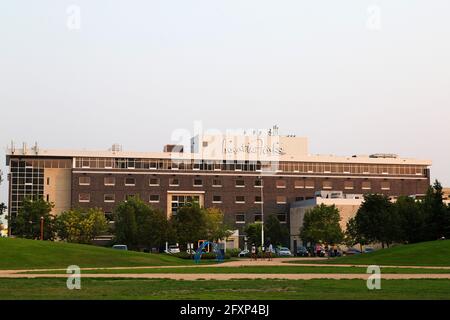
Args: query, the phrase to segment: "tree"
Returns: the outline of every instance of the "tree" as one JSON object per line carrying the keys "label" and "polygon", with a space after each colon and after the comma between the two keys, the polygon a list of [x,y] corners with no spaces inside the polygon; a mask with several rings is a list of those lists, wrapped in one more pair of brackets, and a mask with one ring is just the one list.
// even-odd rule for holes
{"label": "tree", "polygon": [[43,234],[44,240],[54,240],[54,218],[51,214],[51,211],[54,206],[53,203],[48,202],[41,198],[35,199],[28,198],[23,200],[22,206],[17,215],[12,221],[12,226],[13,234],[19,237],[34,239],[40,239],[41,223],[41,216],[43,220]]}
{"label": "tree", "polygon": [[450,216],[448,211],[443,201],[443,196],[442,187],[439,181],[436,180],[433,186],[430,186],[424,199],[421,204],[422,209],[425,216],[426,222],[426,227],[425,234],[426,240],[434,240],[443,236],[450,237]]}
{"label": "tree", "polygon": [[165,216],[162,212],[149,206],[137,197],[132,197],[132,198],[119,204],[115,211],[115,226],[114,230],[116,242],[126,245],[133,249],[136,249],[144,247],[159,247],[168,239],[170,230],[169,225]]}
{"label": "tree", "polygon": [[368,243],[368,242],[359,232],[357,226],[356,220],[354,217],[349,219],[346,225],[346,230],[344,234],[344,242],[347,246],[351,247],[357,244],[361,245],[360,246],[361,252],[363,252],[362,247]]}
{"label": "tree", "polygon": [[208,235],[206,239],[216,242],[220,240],[228,238],[232,233],[230,230],[231,228],[224,223],[224,215],[222,211],[217,208],[207,208],[206,211],[206,215],[207,223],[206,221]]}
{"label": "tree", "polygon": [[271,243],[277,245],[281,245],[289,243],[289,233],[288,228],[284,225],[282,225],[276,215],[272,214],[267,219],[264,224],[265,230],[265,234],[267,241]]}
{"label": "tree", "polygon": [[255,244],[257,247],[262,245],[261,244],[261,237],[262,223],[253,223],[245,226],[244,231],[248,239],[248,240],[251,244]]}
{"label": "tree", "polygon": [[172,215],[171,222],[178,242],[184,244],[197,242],[199,240],[208,240],[208,221],[207,217],[206,210],[202,209],[197,203],[193,203],[184,206],[177,211],[176,215]]}
{"label": "tree", "polygon": [[97,208],[88,209],[87,212],[81,209],[70,210],[62,213],[56,218],[56,228],[58,236],[63,240],[67,240],[68,242],[72,242],[90,244],[98,236],[105,232],[109,226],[102,210]]}
{"label": "tree", "polygon": [[303,225],[300,229],[300,237],[305,241],[315,243],[324,242],[328,244],[334,244],[342,242],[344,236],[340,224],[340,217],[339,210],[334,206],[336,205],[329,206],[322,204],[321,205],[309,210],[305,213]]}
{"label": "tree", "polygon": [[389,246],[392,242],[401,240],[401,233],[399,217],[396,211],[387,196],[379,194],[369,194],[364,196],[364,200],[355,217],[356,226],[359,236],[364,238],[369,242],[381,242],[383,249],[385,245]]}
{"label": "tree", "polygon": [[399,220],[399,225],[401,234],[400,239],[408,243],[415,243],[425,241],[426,237],[425,231],[426,225],[426,217],[419,203],[414,199],[410,197],[403,196],[398,198],[396,202],[393,206],[398,216]]}

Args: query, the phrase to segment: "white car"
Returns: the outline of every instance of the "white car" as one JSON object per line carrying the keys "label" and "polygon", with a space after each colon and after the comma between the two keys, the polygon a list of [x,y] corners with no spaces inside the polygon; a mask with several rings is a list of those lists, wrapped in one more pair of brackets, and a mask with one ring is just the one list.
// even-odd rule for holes
{"label": "white car", "polygon": [[293,256],[291,252],[288,248],[284,247],[280,247],[282,248],[277,248],[276,251],[277,255],[280,256]]}
{"label": "white car", "polygon": [[166,251],[165,249],[165,253],[172,254],[180,253],[180,250],[178,246],[174,245],[170,245]]}

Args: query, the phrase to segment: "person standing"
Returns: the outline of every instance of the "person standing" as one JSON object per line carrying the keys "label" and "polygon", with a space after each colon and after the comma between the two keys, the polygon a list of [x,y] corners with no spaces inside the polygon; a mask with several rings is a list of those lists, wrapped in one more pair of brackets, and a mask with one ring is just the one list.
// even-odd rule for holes
{"label": "person standing", "polygon": [[272,261],[272,257],[273,247],[271,243],[270,242],[268,249],[268,260],[271,261]]}
{"label": "person standing", "polygon": [[256,251],[256,247],[254,243],[253,242],[251,249],[251,260],[255,260],[255,261],[257,260]]}

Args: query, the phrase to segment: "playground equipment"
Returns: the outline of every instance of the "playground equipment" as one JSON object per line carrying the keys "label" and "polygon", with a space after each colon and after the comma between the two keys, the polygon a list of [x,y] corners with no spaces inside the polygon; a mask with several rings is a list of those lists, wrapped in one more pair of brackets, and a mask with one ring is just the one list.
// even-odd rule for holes
{"label": "playground equipment", "polygon": [[213,242],[212,243],[208,241],[204,241],[198,248],[194,256],[194,259],[195,263],[199,263],[201,259],[201,255],[203,254],[203,251],[207,246],[212,245],[213,247],[213,251],[216,255],[216,259],[215,259],[217,263],[223,262],[224,258],[224,255],[218,244]]}

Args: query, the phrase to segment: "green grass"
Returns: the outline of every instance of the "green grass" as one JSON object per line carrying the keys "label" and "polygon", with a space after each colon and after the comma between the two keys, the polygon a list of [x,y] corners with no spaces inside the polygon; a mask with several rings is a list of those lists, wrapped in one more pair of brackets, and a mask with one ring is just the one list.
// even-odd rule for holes
{"label": "green grass", "polygon": [[425,242],[416,244],[402,245],[385,249],[381,249],[371,253],[351,256],[346,256],[333,259],[318,261],[290,262],[288,263],[314,263],[337,264],[386,265],[411,266],[450,266],[450,240],[440,240],[438,241]]}
{"label": "green grass", "polygon": [[67,290],[66,285],[66,279],[3,279],[0,283],[0,299],[53,299],[57,300],[66,299],[151,299],[155,300],[168,299],[174,300],[179,299],[222,299],[251,300],[269,299],[273,300],[340,299],[356,300],[361,299],[428,299],[432,300],[443,299],[450,300],[450,280],[383,280],[381,284],[381,290],[367,290],[366,281],[360,280],[330,280],[326,279],[314,280],[241,280],[217,281],[190,281],[138,279],[81,279],[81,290]]}
{"label": "green grass", "polygon": [[[240,267],[201,267],[153,268],[125,269],[109,269],[83,270],[82,274],[150,274],[154,273],[173,274],[233,274],[244,273],[253,274],[257,273],[264,274],[304,274],[308,273],[315,274],[366,274],[367,268],[359,267],[346,267],[322,266],[318,267],[314,266],[253,266],[244,266]],[[446,269],[426,269],[404,268],[388,268],[381,268],[382,273],[397,274],[450,274],[450,270]],[[40,272],[24,272],[27,274],[65,274],[65,271],[42,271]]]}
{"label": "green grass", "polygon": [[114,250],[110,248],[106,248],[88,245],[72,244],[60,242],[41,241],[35,240],[4,238],[0,238],[0,270],[11,269],[27,269],[50,268],[66,268],[70,265],[77,265],[81,267],[117,267],[150,266],[181,265],[193,264],[193,261],[180,259],[163,254],[152,254],[127,251]]}

